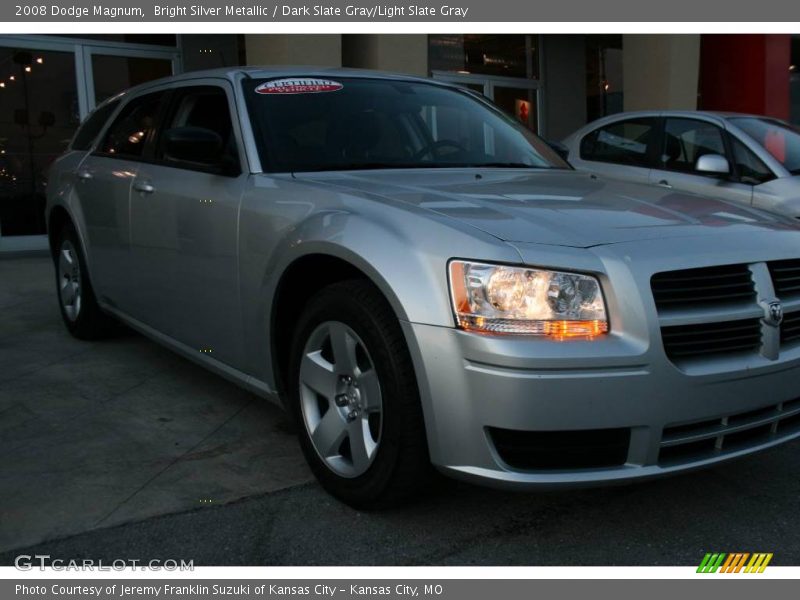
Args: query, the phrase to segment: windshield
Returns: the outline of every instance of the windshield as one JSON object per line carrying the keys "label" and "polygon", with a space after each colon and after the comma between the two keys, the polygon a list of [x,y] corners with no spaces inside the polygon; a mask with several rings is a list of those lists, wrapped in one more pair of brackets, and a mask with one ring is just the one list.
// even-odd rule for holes
{"label": "windshield", "polygon": [[424,82],[338,77],[334,79],[304,77],[267,80],[245,79],[243,86],[264,171],[277,172],[394,168],[504,167],[511,168],[570,168],[547,144],[505,114],[467,92]]}
{"label": "windshield", "polygon": [[738,117],[729,119],[761,145],[793,175],[800,175],[800,131],[795,127],[783,122],[771,119],[751,117]]}

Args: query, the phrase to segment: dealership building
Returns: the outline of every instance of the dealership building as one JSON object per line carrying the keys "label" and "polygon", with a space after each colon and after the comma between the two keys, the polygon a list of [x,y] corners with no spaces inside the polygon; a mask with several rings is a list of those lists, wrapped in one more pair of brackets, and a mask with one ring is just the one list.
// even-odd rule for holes
{"label": "dealership building", "polygon": [[311,65],[376,69],[433,77],[481,92],[534,131],[556,141],[593,119],[622,111],[645,109],[697,109],[747,112],[769,115],[800,124],[800,36],[782,35],[381,35],[345,34],[341,35],[168,35],[0,36],[0,252],[38,251],[47,247],[43,209],[48,165],[61,153],[83,118],[101,101],[131,86],[175,73],[237,65]]}

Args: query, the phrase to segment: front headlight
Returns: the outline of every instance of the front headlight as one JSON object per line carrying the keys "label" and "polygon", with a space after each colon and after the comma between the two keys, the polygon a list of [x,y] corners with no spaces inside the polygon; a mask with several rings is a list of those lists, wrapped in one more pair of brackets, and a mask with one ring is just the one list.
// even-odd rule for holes
{"label": "front headlight", "polygon": [[596,278],[581,274],[453,260],[449,266],[450,289],[458,326],[464,329],[502,334],[519,334],[551,336],[557,338],[596,336],[608,332],[608,324],[601,287]]}

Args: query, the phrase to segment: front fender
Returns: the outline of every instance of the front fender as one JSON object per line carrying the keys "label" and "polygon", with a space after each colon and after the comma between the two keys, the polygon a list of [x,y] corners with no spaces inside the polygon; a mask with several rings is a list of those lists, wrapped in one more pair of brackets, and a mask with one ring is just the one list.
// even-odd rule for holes
{"label": "front fender", "polygon": [[312,254],[323,254],[346,261],[366,275],[385,296],[401,321],[449,327],[454,325],[449,296],[446,266],[450,258],[457,257],[518,263],[521,258],[515,249],[489,235],[426,210],[391,200],[380,201],[336,190],[323,189],[277,178],[264,178],[244,197],[240,229],[241,286],[246,353],[251,359],[252,374],[274,388],[274,378],[271,371],[270,326],[274,298],[282,276],[296,260]]}

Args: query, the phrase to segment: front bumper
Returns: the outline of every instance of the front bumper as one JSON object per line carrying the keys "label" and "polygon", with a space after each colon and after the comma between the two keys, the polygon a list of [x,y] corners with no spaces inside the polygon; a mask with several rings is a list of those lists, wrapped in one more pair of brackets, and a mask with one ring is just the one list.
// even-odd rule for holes
{"label": "front bumper", "polygon": [[[432,462],[437,468],[453,476],[499,487],[515,488],[572,486],[647,478],[702,467],[761,450],[800,436],[800,401],[792,403],[800,397],[800,346],[783,350],[780,362],[760,361],[744,369],[734,361],[706,373],[689,374],[669,362],[658,340],[651,344],[641,337],[614,334],[592,341],[555,341],[482,335],[445,327],[404,323],[419,380]],[[627,451],[617,465],[583,468],[573,464],[568,468],[514,467],[501,455],[491,433],[494,429],[528,432],[562,432],[580,438],[580,433],[622,429],[628,432]]]}

